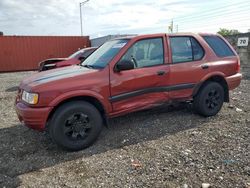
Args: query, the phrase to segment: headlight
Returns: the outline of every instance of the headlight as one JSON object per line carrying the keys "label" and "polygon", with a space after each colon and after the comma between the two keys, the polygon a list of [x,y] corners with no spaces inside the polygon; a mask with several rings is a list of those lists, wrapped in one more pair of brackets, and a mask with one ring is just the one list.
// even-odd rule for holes
{"label": "headlight", "polygon": [[38,102],[38,94],[34,93],[29,93],[25,91],[23,91],[22,94],[22,100],[30,104],[37,104]]}

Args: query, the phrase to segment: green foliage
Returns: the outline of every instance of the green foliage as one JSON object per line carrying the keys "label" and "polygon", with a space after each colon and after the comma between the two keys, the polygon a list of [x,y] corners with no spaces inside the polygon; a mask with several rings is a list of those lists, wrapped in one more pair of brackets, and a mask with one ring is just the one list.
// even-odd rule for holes
{"label": "green foliage", "polygon": [[217,33],[223,36],[232,35],[241,33],[239,31],[234,29],[232,30],[231,30],[224,28],[220,28],[220,29]]}

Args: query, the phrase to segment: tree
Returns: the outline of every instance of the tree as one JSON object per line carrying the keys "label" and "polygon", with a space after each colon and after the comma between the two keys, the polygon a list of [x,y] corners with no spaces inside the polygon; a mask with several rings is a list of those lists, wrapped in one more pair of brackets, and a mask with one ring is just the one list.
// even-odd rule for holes
{"label": "tree", "polygon": [[231,30],[224,28],[220,28],[220,29],[217,33],[223,36],[232,35],[241,33],[239,31],[234,29],[232,30]]}

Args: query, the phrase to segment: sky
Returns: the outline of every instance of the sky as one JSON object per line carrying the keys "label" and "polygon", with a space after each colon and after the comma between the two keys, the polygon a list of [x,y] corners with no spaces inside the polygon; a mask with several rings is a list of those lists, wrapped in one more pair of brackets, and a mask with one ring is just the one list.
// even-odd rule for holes
{"label": "sky", "polygon": [[[83,28],[83,34],[93,38],[113,34],[133,34],[156,33],[164,33],[169,32],[168,27],[173,19],[173,32],[210,32],[215,33],[221,28],[236,29],[242,32],[247,32],[250,28],[250,0],[244,0],[235,1],[225,0],[211,0],[207,1],[197,0],[128,0],[90,0],[82,6]],[[38,36],[42,35],[65,36],[77,36],[81,35],[80,18],[80,0],[0,0],[0,30],[6,35],[33,35]]]}

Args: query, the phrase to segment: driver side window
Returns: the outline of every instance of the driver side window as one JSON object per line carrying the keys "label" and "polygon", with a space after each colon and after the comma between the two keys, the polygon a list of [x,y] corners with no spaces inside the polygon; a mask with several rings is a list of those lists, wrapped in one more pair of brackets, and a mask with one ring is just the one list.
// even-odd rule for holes
{"label": "driver side window", "polygon": [[138,41],[131,47],[128,50],[123,56],[120,61],[126,60],[131,61],[133,62],[134,66],[134,68],[137,68],[148,67],[162,64],[164,63],[163,46],[163,39],[161,38],[153,38],[151,39],[146,39]]}

